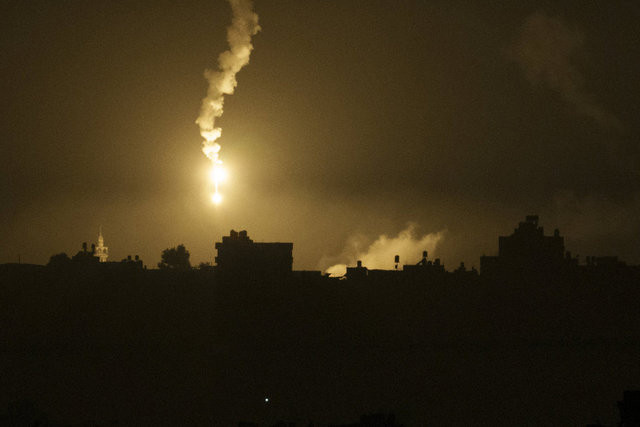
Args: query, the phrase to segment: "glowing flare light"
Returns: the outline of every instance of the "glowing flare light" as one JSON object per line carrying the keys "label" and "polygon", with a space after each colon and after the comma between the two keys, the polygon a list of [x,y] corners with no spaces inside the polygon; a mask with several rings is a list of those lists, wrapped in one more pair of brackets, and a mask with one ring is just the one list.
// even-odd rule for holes
{"label": "glowing flare light", "polygon": [[216,205],[221,203],[222,201],[222,196],[220,193],[216,192],[212,195],[212,203],[216,204]]}
{"label": "glowing flare light", "polygon": [[219,187],[220,183],[226,180],[227,175],[226,171],[222,165],[222,160],[217,159],[214,164],[209,173],[210,179],[214,186],[214,192],[212,195],[212,202],[215,204],[220,204],[222,200],[222,196],[219,191]]}
{"label": "glowing flare light", "polygon": [[226,173],[219,158],[219,154],[221,147],[216,141],[221,137],[222,129],[215,126],[215,120],[223,115],[224,96],[233,94],[237,85],[236,74],[249,63],[250,54],[253,48],[250,38],[259,32],[258,16],[253,10],[252,0],[228,0],[233,14],[232,23],[227,29],[227,40],[230,48],[218,56],[218,70],[206,70],[205,77],[209,83],[207,95],[202,101],[200,114],[196,121],[200,128],[200,133],[203,139],[202,151],[212,162],[210,176],[215,188],[211,201],[215,204],[221,203],[222,197],[219,191],[219,184],[226,178]]}
{"label": "glowing flare light", "polygon": [[226,170],[222,167],[221,163],[223,162],[219,161],[220,163],[216,164],[210,171],[210,178],[213,183],[217,185],[222,182],[226,180],[227,176],[227,174]]}

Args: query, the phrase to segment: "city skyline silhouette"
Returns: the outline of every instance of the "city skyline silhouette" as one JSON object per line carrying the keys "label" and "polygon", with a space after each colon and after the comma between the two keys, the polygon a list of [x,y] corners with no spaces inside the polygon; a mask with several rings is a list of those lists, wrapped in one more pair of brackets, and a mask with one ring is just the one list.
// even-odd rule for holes
{"label": "city skyline silhouette", "polygon": [[[640,297],[640,268],[612,257],[589,257],[582,263],[566,249],[559,229],[546,235],[537,215],[527,215],[510,235],[498,237],[497,256],[483,256],[480,270],[459,266],[448,268],[426,250],[418,263],[405,264],[397,256],[390,259],[398,268],[372,269],[360,262],[348,267],[343,277],[292,268],[293,243],[254,242],[246,230],[233,231],[216,244],[216,264],[190,265],[188,249],[181,245],[164,250],[158,269],[148,269],[138,256],[102,263],[94,245],[84,244],[75,255],[56,254],[46,266],[13,263],[0,265],[3,300],[3,339],[8,345],[3,361],[10,366],[0,398],[9,418],[42,419],[74,425],[80,422],[169,425],[191,420],[198,424],[243,425],[275,425],[279,419],[299,425],[357,425],[397,425],[421,425],[430,420],[436,424],[587,424],[599,420],[613,426],[615,399],[625,390],[620,419],[635,420],[638,337],[637,302]],[[138,404],[130,407],[121,388],[135,394]],[[362,416],[360,424],[339,424]],[[579,400],[567,406],[566,393]],[[85,395],[83,402],[77,401],[76,392]]]}
{"label": "city skyline silhouette", "polygon": [[640,3],[530,0],[505,4],[404,0],[299,1],[219,0],[85,2],[9,1],[0,14],[0,296],[0,425],[406,426],[539,425],[639,426],[640,354],[640,80]]}

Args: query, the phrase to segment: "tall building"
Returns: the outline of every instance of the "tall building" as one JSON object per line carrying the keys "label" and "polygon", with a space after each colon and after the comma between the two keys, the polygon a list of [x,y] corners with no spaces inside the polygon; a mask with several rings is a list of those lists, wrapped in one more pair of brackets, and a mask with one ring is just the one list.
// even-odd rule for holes
{"label": "tall building", "polygon": [[100,262],[102,263],[107,262],[108,256],[108,247],[104,246],[104,241],[101,229],[101,226],[100,229],[98,240],[98,244],[95,248],[94,256],[98,257]]}
{"label": "tall building", "polygon": [[512,273],[525,271],[531,273],[556,271],[566,265],[577,262],[571,259],[570,253],[565,253],[564,239],[556,228],[553,235],[545,235],[543,227],[538,226],[538,215],[528,215],[523,223],[522,221],[510,236],[499,236],[499,256],[481,256],[481,274]]}

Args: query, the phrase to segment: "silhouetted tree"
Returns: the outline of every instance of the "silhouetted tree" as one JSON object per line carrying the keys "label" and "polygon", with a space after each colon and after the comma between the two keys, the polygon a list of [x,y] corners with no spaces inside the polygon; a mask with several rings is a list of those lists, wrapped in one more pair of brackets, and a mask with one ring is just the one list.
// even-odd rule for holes
{"label": "silhouetted tree", "polygon": [[190,260],[189,262],[190,253],[186,250],[185,246],[181,244],[174,248],[167,248],[162,252],[161,261],[158,265],[159,269],[190,269]]}
{"label": "silhouetted tree", "polygon": [[47,265],[50,267],[57,268],[63,268],[69,265],[71,261],[67,254],[65,253],[60,253],[51,256],[49,261]]}

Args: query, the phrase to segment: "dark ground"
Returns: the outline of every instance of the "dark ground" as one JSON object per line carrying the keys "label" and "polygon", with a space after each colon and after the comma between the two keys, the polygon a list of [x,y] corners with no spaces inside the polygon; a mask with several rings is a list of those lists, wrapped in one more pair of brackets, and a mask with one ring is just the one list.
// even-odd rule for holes
{"label": "dark ground", "polygon": [[395,412],[398,421],[407,425],[585,425],[599,420],[608,426],[618,421],[616,402],[625,390],[640,387],[640,282],[605,276],[598,280],[486,282],[474,280],[446,283],[359,283],[343,281],[224,281],[207,272],[132,271],[122,275],[89,270],[52,272],[44,268],[24,269],[6,268],[0,271],[0,408],[27,399],[53,421],[75,425],[93,421],[104,426],[116,421],[121,425],[234,425],[241,420],[263,422],[284,419],[305,423],[354,422],[364,413]]}

